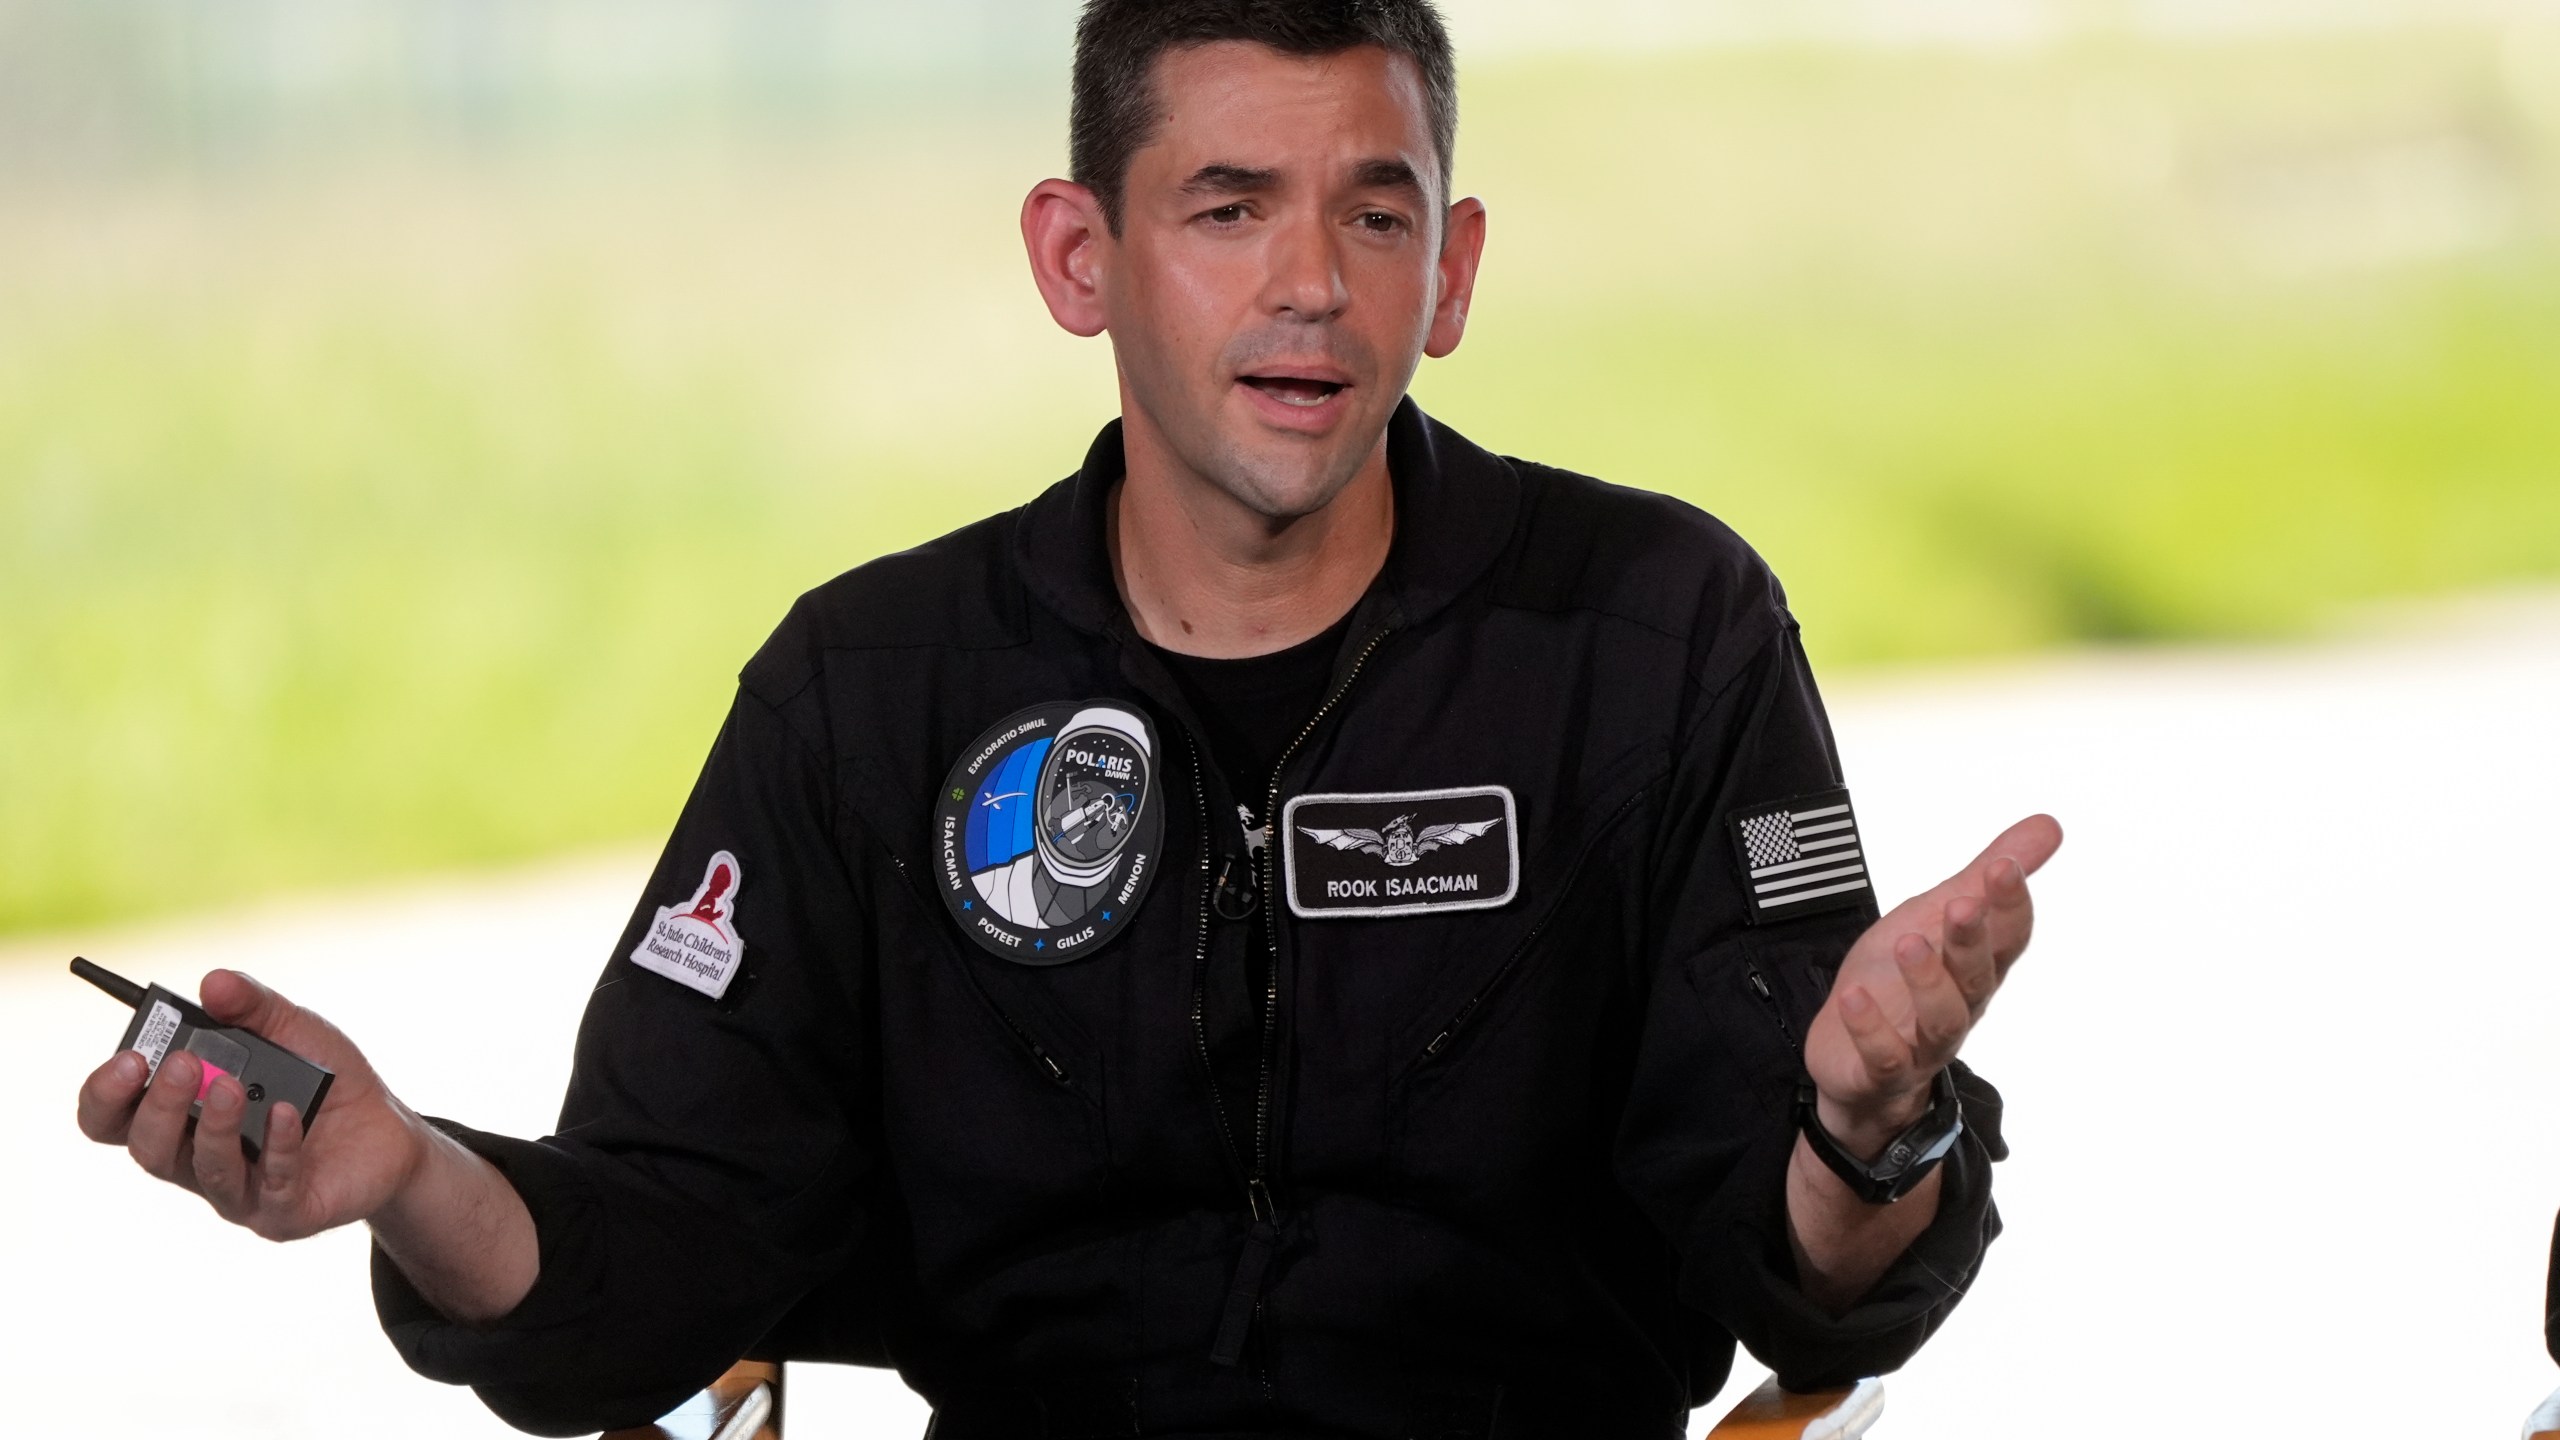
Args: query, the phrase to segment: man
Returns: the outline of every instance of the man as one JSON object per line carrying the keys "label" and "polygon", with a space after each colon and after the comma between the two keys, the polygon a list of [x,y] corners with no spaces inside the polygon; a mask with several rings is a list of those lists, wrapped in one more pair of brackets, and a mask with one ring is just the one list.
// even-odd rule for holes
{"label": "man", "polygon": [[241,1157],[237,1087],[217,1077],[190,1139],[194,1061],[117,1056],[83,1089],[82,1126],[259,1233],[286,1238],[362,1218],[374,1231],[378,1306],[403,1355],[529,1429],[564,1434],[650,1418],[754,1345],[891,1361],[935,1405],[937,1437],[1226,1434],[1669,1437],[1725,1377],[1736,1336],[1800,1387],[1899,1365],[1955,1303],[1992,1235],[1998,1098],[1952,1058],[2029,936],[2026,878],[2060,843],[2049,819],[2023,821],[1963,872],[1880,919],[1821,708],[1775,581],[1731,532],[1681,504],[1478,450],[1404,395],[1419,359],[1459,345],[1486,231],[1483,205],[1449,198],[1455,89],[1446,39],[1426,0],[1092,0],[1078,32],[1070,180],[1043,181],[1022,210],[1034,278],[1061,326],[1112,338],[1123,405],[1075,474],[1022,508],[856,570],[803,598],[759,654],[584,1020],[559,1134],[530,1143],[417,1117],[334,1028],[235,974],[207,976],[207,1008],[336,1068],[339,1088],[310,1133],[279,1111],[259,1163]]}

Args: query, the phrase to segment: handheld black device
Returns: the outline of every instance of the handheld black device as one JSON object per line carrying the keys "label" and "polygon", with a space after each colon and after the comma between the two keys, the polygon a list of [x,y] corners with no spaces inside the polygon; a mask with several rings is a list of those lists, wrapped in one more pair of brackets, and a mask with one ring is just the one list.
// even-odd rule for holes
{"label": "handheld black device", "polygon": [[278,1101],[294,1104],[306,1128],[313,1122],[334,1078],[333,1072],[289,1052],[250,1031],[221,1024],[195,1004],[158,985],[141,986],[80,957],[70,961],[71,972],[135,1009],[134,1019],[124,1033],[120,1048],[139,1050],[154,1076],[170,1050],[185,1050],[195,1055],[203,1067],[190,1117],[200,1117],[202,1104],[215,1075],[227,1073],[242,1086],[247,1100],[242,1122],[243,1147],[253,1160],[263,1147],[269,1110]]}

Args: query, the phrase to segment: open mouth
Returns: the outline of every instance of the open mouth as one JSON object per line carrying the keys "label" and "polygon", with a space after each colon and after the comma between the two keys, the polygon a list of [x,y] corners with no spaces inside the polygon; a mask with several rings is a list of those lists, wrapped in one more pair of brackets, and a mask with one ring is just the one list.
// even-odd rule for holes
{"label": "open mouth", "polygon": [[1279,376],[1246,375],[1240,378],[1243,383],[1284,404],[1304,408],[1318,407],[1335,394],[1349,388],[1345,384],[1315,379]]}

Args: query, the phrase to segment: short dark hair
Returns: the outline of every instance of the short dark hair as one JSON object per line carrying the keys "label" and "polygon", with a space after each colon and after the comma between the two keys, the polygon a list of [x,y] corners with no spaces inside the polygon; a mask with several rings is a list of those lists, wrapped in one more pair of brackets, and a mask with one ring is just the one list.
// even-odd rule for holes
{"label": "short dark hair", "polygon": [[1444,200],[1451,182],[1457,113],[1455,62],[1446,30],[1431,0],[1087,0],[1077,26],[1070,119],[1070,178],[1095,192],[1112,235],[1121,233],[1125,178],[1134,153],[1152,140],[1163,113],[1152,78],[1155,61],[1168,50],[1228,40],[1252,41],[1292,55],[1320,57],[1371,44],[1410,58],[1421,72]]}

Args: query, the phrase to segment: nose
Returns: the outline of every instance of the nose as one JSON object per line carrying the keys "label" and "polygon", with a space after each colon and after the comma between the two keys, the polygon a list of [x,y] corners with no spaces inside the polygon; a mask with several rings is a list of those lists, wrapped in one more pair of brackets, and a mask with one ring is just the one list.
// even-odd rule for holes
{"label": "nose", "polygon": [[1266,255],[1267,270],[1264,299],[1267,311],[1309,321],[1329,319],[1342,311],[1350,298],[1343,279],[1338,240],[1324,214],[1312,211],[1274,228]]}

